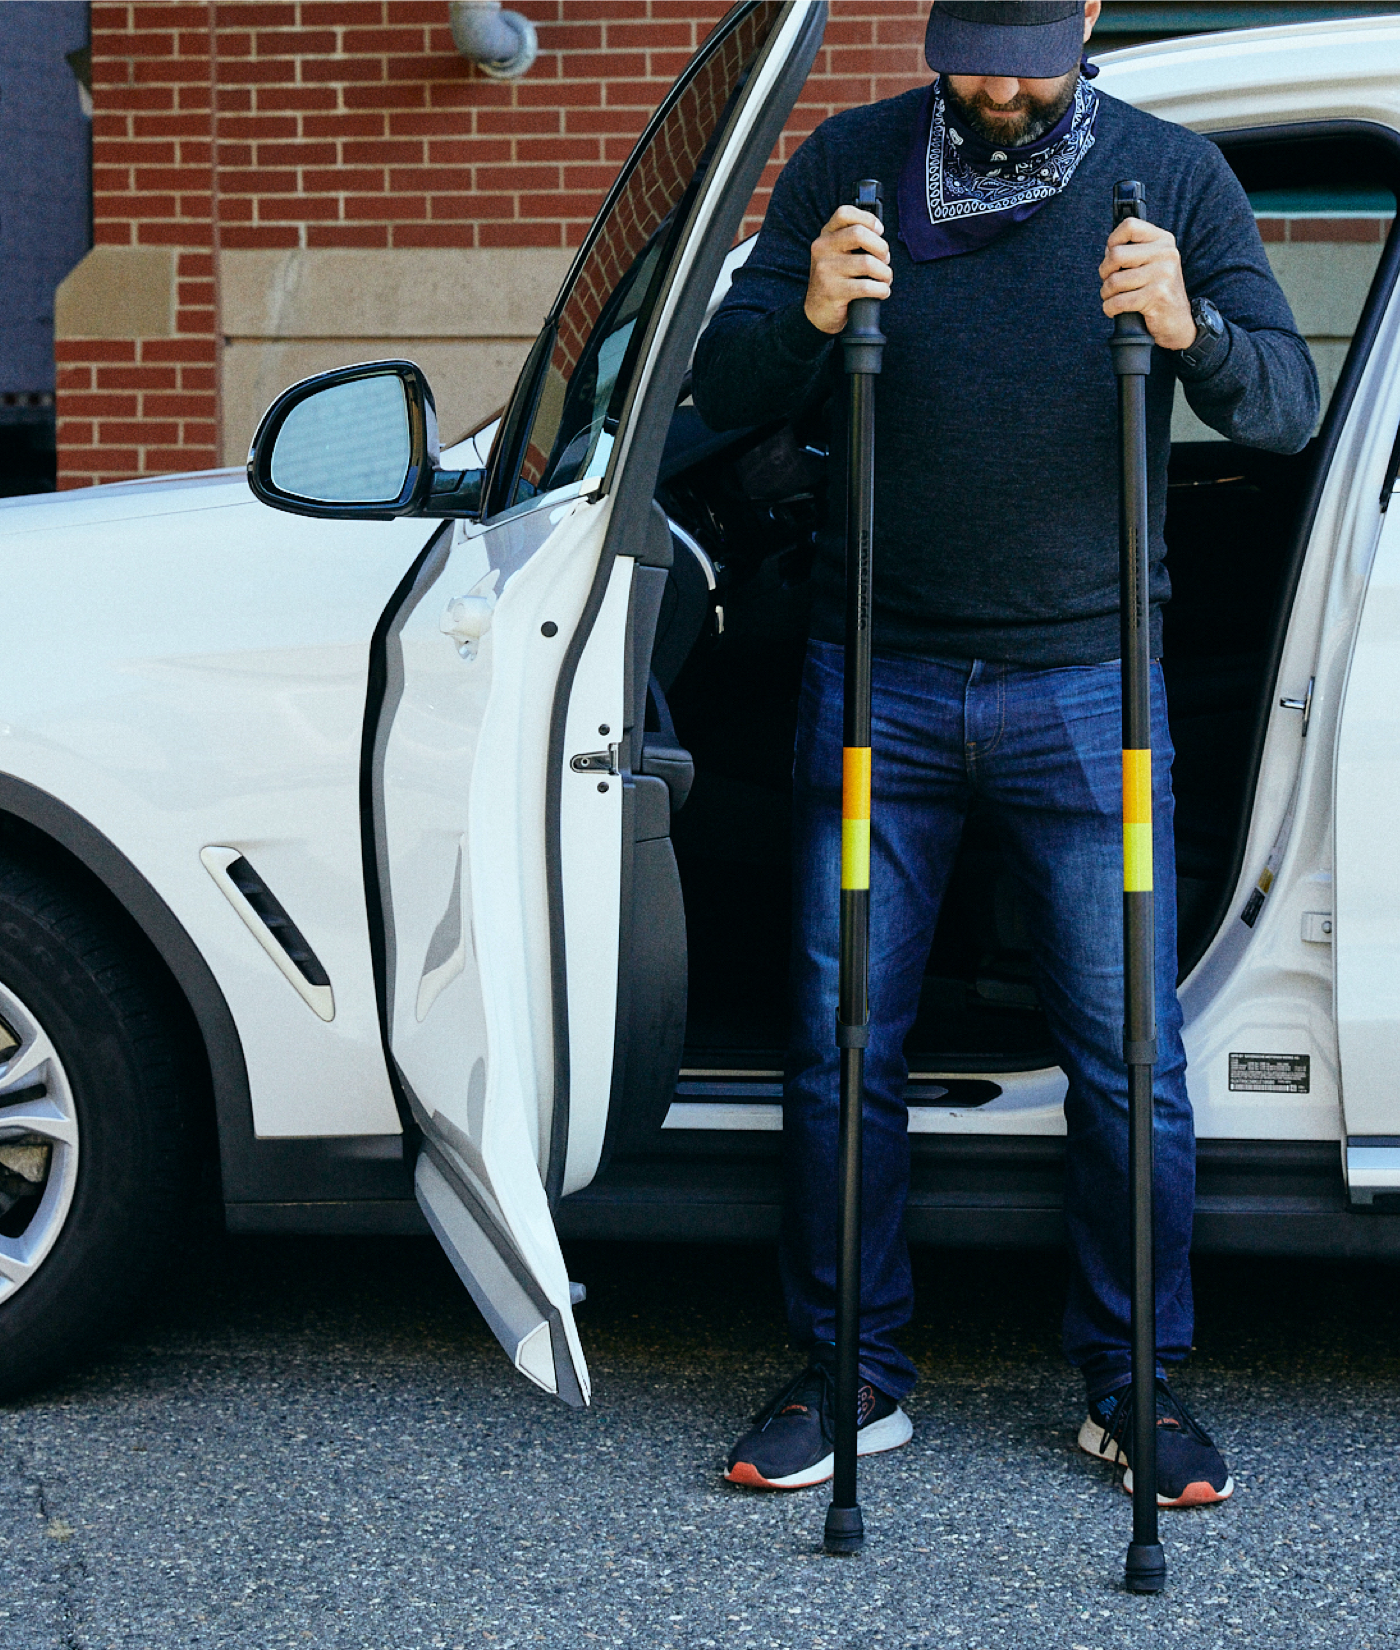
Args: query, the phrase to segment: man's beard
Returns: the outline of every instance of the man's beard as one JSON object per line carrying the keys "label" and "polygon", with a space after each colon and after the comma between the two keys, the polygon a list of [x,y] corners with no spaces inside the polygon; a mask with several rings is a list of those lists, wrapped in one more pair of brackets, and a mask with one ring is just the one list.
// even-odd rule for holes
{"label": "man's beard", "polygon": [[[1068,77],[1066,84],[1051,101],[1034,100],[1023,88],[1009,105],[995,105],[985,90],[977,92],[971,100],[965,100],[957,94],[946,75],[943,88],[945,99],[962,121],[981,138],[999,148],[1023,147],[1039,140],[1059,122],[1073,101],[1080,76],[1078,70]],[[1016,120],[995,120],[987,118],[983,111],[993,108],[1017,111]]]}

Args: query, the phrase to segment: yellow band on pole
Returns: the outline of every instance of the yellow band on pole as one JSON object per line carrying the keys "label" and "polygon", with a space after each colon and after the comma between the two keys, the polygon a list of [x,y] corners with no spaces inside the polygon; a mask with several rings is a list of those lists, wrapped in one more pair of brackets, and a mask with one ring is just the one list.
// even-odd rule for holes
{"label": "yellow band on pole", "polygon": [[871,779],[871,752],[869,747],[844,747],[843,754],[841,886],[843,890],[865,890],[869,888]]}
{"label": "yellow band on pole", "polygon": [[1153,886],[1153,851],[1152,826],[1150,822],[1145,824],[1125,823],[1123,827],[1124,849],[1124,892],[1152,891]]}
{"label": "yellow band on pole", "polygon": [[842,824],[842,850],[841,887],[843,891],[869,890],[870,821],[843,819]]}

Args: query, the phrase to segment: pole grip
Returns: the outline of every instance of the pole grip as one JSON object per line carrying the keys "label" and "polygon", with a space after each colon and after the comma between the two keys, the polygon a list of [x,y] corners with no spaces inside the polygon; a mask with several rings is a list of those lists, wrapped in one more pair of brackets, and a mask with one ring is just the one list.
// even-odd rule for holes
{"label": "pole grip", "polygon": [[[842,335],[845,372],[849,374],[880,374],[886,339],[879,326],[879,312],[881,300],[872,298],[855,299],[848,305],[846,326]],[[857,183],[855,205],[872,213],[883,222],[884,214],[880,183],[874,179],[864,179]]]}
{"label": "pole grip", "polygon": [[[1141,314],[1128,311],[1115,317],[1111,347],[1115,373],[1119,376],[1146,376],[1150,374],[1153,341]],[[1147,219],[1146,198],[1144,184],[1135,180],[1121,180],[1113,186],[1113,224],[1115,229],[1127,218]]]}

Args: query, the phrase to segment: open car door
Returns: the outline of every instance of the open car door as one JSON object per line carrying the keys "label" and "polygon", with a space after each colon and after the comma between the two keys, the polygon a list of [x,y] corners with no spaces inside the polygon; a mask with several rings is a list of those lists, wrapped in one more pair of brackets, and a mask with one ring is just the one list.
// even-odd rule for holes
{"label": "open car door", "polygon": [[[803,0],[748,0],[728,13],[668,94],[611,191],[534,346],[493,444],[481,522],[444,527],[403,582],[376,634],[367,784],[374,841],[369,867],[371,906],[382,915],[381,996],[386,1050],[401,1099],[422,1138],[414,1177],[418,1200],[450,1259],[519,1371],[570,1403],[587,1403],[590,1385],[551,1213],[558,1196],[589,1184],[605,1150],[611,1097],[670,1102],[684,1028],[684,925],[670,844],[667,778],[645,775],[644,714],[648,668],[671,542],[650,497],[683,371],[719,267],[821,41],[826,6]],[[660,932],[666,955],[639,969],[636,935]],[[660,922],[634,906],[639,898],[657,902]]]}

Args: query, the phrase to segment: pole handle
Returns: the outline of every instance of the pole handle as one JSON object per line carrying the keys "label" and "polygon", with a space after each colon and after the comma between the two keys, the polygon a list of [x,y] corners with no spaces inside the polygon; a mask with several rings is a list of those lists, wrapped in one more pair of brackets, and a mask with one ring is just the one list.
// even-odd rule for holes
{"label": "pole handle", "polygon": [[[1141,315],[1135,311],[1115,315],[1112,343],[1115,372],[1120,376],[1149,375],[1151,368],[1152,337]],[[1145,186],[1137,180],[1121,180],[1114,185],[1112,207],[1114,228],[1129,218],[1147,219]]]}
{"label": "pole handle", "polygon": [[[882,357],[886,339],[879,326],[880,299],[866,298],[853,300],[848,306],[846,325],[842,336],[845,370],[847,374],[879,374],[882,369]],[[857,183],[855,205],[874,214],[883,222],[884,214],[880,182],[874,179],[864,179]]]}

